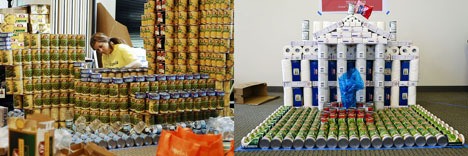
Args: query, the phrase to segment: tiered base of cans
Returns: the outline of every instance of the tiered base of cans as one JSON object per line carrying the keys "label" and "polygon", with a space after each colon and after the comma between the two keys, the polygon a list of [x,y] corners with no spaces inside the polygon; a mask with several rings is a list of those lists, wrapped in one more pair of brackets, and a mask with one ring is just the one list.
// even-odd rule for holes
{"label": "tiered base of cans", "polygon": [[116,121],[120,121],[120,116],[129,114],[134,125],[140,121],[145,121],[147,126],[157,124],[172,123],[207,119],[210,117],[216,117],[222,113],[224,100],[224,92],[215,90],[215,83],[209,79],[208,74],[166,75],[145,75],[145,69],[101,69],[97,70],[85,69],[81,69],[81,74],[80,79],[75,79],[75,117],[84,116],[90,122],[96,119],[100,119],[104,123],[112,123]]}
{"label": "tiered base of cans", "polygon": [[346,109],[338,105],[324,106],[323,112],[316,109],[318,108],[281,106],[258,126],[242,139],[242,148],[267,149],[321,149],[328,148],[353,149],[360,148],[364,149],[373,148],[377,149],[382,148],[426,147],[440,146],[439,147],[463,145],[465,141],[465,137],[451,127],[436,117],[419,105],[415,105],[408,107],[392,108],[388,108],[374,112],[372,104],[361,105],[356,108],[352,108]]}

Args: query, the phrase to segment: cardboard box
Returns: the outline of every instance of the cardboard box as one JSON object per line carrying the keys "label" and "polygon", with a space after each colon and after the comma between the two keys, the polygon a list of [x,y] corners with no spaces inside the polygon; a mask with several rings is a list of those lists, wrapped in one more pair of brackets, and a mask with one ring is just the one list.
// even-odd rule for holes
{"label": "cardboard box", "polygon": [[[130,37],[128,30],[126,26],[120,23],[115,20],[101,3],[98,3],[97,6],[97,25],[96,23],[97,28],[96,32],[101,32],[105,34],[110,37],[117,37],[123,39],[128,45],[132,47],[133,46]],[[100,53],[97,53],[99,67],[102,67],[101,59],[102,57]]]}
{"label": "cardboard box", "polygon": [[56,153],[55,156],[115,156],[115,155],[104,148],[99,146],[94,143],[89,143],[86,145],[82,143],[78,144],[75,144],[70,147],[71,149],[71,151],[66,150],[62,150]]}
{"label": "cardboard box", "polygon": [[45,24],[49,23],[49,15],[30,15],[29,18],[31,24]]}
{"label": "cardboard box", "polygon": [[34,114],[25,119],[17,119],[13,121],[9,124],[9,155],[27,155],[31,156],[48,155],[52,155],[53,151],[54,143],[54,127],[53,129],[54,120],[45,115],[39,114]]}
{"label": "cardboard box", "polygon": [[259,105],[271,100],[278,98],[280,96],[268,96],[267,89],[267,84],[262,82],[248,82],[250,83],[239,84],[234,86],[234,93],[235,103],[242,104],[244,104]]}

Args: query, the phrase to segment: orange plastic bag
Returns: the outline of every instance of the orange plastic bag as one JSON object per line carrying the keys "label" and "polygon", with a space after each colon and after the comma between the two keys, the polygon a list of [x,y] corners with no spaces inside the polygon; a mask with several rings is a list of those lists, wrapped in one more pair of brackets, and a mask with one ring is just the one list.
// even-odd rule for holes
{"label": "orange plastic bag", "polygon": [[232,140],[231,143],[231,148],[227,151],[225,155],[228,156],[234,156],[235,155],[234,152],[234,140]]}
{"label": "orange plastic bag", "polygon": [[172,156],[223,156],[224,154],[222,140],[222,135],[211,135],[213,134],[200,135],[194,134],[190,129],[186,129],[178,127],[176,132],[163,131],[160,138],[158,147],[157,151],[157,155]]}

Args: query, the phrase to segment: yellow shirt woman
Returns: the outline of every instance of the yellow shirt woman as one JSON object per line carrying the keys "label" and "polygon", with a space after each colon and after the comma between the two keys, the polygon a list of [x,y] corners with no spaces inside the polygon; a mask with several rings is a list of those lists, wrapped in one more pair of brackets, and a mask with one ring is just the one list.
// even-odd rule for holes
{"label": "yellow shirt woman", "polygon": [[104,68],[121,68],[125,67],[130,64],[138,60],[137,59],[132,53],[131,54],[132,49],[131,47],[125,44],[115,44],[114,46],[113,44],[113,49],[112,53],[108,54],[103,54],[102,57],[102,64]]}
{"label": "yellow shirt woman", "polygon": [[104,68],[135,68],[143,66],[138,59],[134,53],[133,55],[134,49],[126,44],[122,39],[116,38],[111,38],[107,36],[103,33],[96,33],[91,37],[90,44],[92,48],[102,55],[102,63]]}

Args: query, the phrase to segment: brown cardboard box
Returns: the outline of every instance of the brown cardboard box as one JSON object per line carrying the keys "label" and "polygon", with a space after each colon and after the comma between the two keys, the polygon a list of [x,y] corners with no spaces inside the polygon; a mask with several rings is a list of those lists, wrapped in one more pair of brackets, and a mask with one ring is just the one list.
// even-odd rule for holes
{"label": "brown cardboard box", "polygon": [[80,143],[82,144],[75,144],[71,146],[71,151],[64,150],[60,150],[62,151],[56,153],[55,156],[114,156],[116,155],[112,153],[108,151],[108,150],[93,143],[89,143],[85,145],[86,144]]}
{"label": "brown cardboard box", "polygon": [[242,104],[244,104],[259,105],[271,100],[278,98],[280,96],[268,96],[267,89],[267,84],[262,82],[248,82],[250,83],[239,84],[234,86],[234,93],[235,103]]}
{"label": "brown cardboard box", "polygon": [[[96,28],[97,26],[97,32],[101,32],[105,34],[110,37],[117,37],[122,39],[130,46],[132,46],[129,33],[127,27],[124,25],[115,20],[101,3],[97,3],[97,23]],[[97,52],[99,67],[102,67],[101,58],[101,54]]]}

